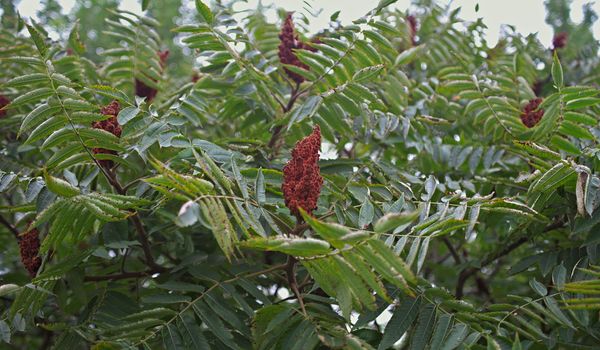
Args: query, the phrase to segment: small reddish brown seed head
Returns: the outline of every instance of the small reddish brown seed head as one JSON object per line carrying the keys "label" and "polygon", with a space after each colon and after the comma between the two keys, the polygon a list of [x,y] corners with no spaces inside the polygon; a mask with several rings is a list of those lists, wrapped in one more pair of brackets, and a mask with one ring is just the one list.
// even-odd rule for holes
{"label": "small reddish brown seed head", "polygon": [[568,34],[565,32],[560,32],[554,36],[552,41],[553,47],[554,49],[558,49],[563,48],[567,45],[568,38]]}
{"label": "small reddish brown seed head", "polygon": [[406,20],[410,28],[410,32],[412,44],[416,46],[416,35],[418,28],[418,23],[416,17],[412,15],[406,15]]}
{"label": "small reddish brown seed head", "polygon": [[166,66],[168,57],[170,53],[170,51],[169,50],[165,50],[163,51],[159,51],[157,52],[159,59],[160,64],[162,69],[164,69]]}
{"label": "small reddish brown seed head", "polygon": [[21,260],[23,265],[29,273],[31,277],[35,277],[41,265],[41,259],[39,255],[40,243],[38,230],[35,228],[33,228],[20,236],[19,243],[20,252]]}
{"label": "small reddish brown seed head", "polygon": [[544,113],[544,109],[539,109],[539,107],[542,102],[542,98],[536,98],[529,101],[525,106],[520,116],[521,120],[526,127],[531,128],[538,124],[542,118]]}
{"label": "small reddish brown seed head", "polygon": [[151,102],[155,97],[158,91],[154,88],[147,85],[142,81],[136,78],[135,83],[135,92],[136,96],[143,97],[145,97],[148,102]]}
{"label": "small reddish brown seed head", "polygon": [[[145,97],[148,102],[151,102],[156,96],[158,91],[156,88],[149,86],[141,80],[136,78],[135,81],[135,95],[141,97]],[[168,49],[163,51],[157,51],[157,55],[159,59],[160,66],[163,71],[166,67],[167,61],[170,52]]]}
{"label": "small reddish brown seed head", "polygon": [[[101,109],[101,114],[111,116],[110,118],[92,123],[92,127],[97,129],[101,129],[111,133],[116,136],[120,138],[122,132],[122,128],[118,122],[117,117],[120,111],[120,105],[116,100]],[[94,154],[111,154],[116,155],[117,151],[100,148],[95,148],[92,150]],[[100,159],[98,161],[103,167],[108,168],[112,167],[113,163],[111,160]]]}
{"label": "small reddish brown seed head", "polygon": [[6,96],[2,95],[0,95],[0,118],[4,117],[7,115],[7,111],[2,109],[4,107],[8,105],[11,101]]}
{"label": "small reddish brown seed head", "polygon": [[310,213],[317,208],[317,201],[322,187],[323,181],[318,164],[321,141],[320,127],[316,125],[311,134],[298,142],[292,151],[292,157],[288,163],[283,167],[283,183],[282,187],[285,203],[292,214],[301,220],[301,216],[298,208],[301,208],[307,212]]}
{"label": "small reddish brown seed head", "polygon": [[[280,40],[279,51],[278,55],[282,64],[293,65],[304,69],[308,69],[308,66],[301,62],[292,50],[299,49],[307,49],[308,45],[301,43],[295,30],[291,11],[287,16],[282,26],[279,36]],[[286,74],[294,81],[299,84],[305,81],[303,77],[285,68]]]}

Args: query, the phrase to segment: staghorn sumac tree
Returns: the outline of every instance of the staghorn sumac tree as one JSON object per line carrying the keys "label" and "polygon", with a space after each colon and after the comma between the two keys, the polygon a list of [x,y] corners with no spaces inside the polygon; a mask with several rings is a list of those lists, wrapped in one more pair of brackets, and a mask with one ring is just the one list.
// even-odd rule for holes
{"label": "staghorn sumac tree", "polygon": [[[386,1],[350,24],[341,24],[334,13],[329,26],[313,36],[302,29],[312,15],[280,9],[275,23],[266,17],[264,5],[253,11],[239,11],[232,2],[196,0],[193,14],[181,0],[142,1],[143,15],[117,10],[117,2],[96,0],[82,4],[71,16],[44,15],[43,25],[18,17],[10,1],[3,1],[0,41],[0,301],[0,349],[391,349],[594,349],[600,341],[599,302],[600,182],[599,175],[600,62],[597,43],[590,29],[597,16],[587,4],[581,24],[570,20],[568,0],[548,0],[548,22],[556,32],[550,44],[507,30],[493,48],[485,41],[483,21],[463,23],[457,10],[426,0],[415,0],[409,12]],[[59,3],[49,0],[45,6],[54,13]]]}

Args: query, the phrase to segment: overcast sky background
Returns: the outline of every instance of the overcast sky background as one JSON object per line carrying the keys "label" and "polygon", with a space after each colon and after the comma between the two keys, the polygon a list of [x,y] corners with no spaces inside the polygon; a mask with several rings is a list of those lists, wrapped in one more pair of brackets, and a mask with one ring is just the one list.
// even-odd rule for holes
{"label": "overcast sky background", "polygon": [[[484,23],[488,26],[487,38],[490,45],[494,45],[497,41],[503,24],[511,24],[516,26],[517,31],[524,34],[537,33],[542,43],[549,46],[553,35],[551,28],[545,23],[545,9],[542,0],[441,0],[440,4],[446,4],[450,2],[453,8],[462,7],[461,18],[467,21],[473,21],[480,17],[484,17]],[[317,19],[312,20],[310,29],[315,32],[322,28],[326,27],[330,16],[337,10],[341,10],[339,18],[344,24],[362,16],[377,5],[380,0],[306,0],[312,5],[313,9],[323,9]],[[36,18],[35,14],[40,8],[40,0],[21,0],[17,7],[22,16]],[[300,11],[306,6],[303,0],[263,0],[263,4],[274,3],[278,6],[291,11]],[[587,0],[573,0],[571,14],[573,20],[578,23],[582,17],[582,4],[593,1]],[[139,0],[122,0],[120,8],[141,14],[141,6]],[[69,12],[77,2],[76,0],[59,0],[65,10]],[[259,0],[248,0],[247,4],[238,4],[239,8],[251,8],[256,6]],[[394,5],[404,10],[410,6],[410,0],[400,0]],[[593,28],[596,39],[600,39],[600,24],[597,20]],[[596,0],[594,7],[595,11],[600,15],[600,0]],[[266,14],[275,20],[275,12]],[[475,5],[479,3],[479,12],[475,11]]]}

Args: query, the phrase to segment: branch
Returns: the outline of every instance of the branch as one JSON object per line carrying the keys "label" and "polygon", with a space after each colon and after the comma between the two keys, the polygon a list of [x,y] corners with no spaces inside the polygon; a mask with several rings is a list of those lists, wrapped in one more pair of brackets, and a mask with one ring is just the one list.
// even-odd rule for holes
{"label": "branch", "polygon": [[447,237],[443,237],[442,241],[445,244],[451,255],[457,264],[459,264],[462,262],[460,257],[458,253]]}
{"label": "branch", "polygon": [[116,274],[107,275],[91,276],[85,276],[83,281],[99,281],[118,280],[132,278],[138,278],[148,276],[160,271],[147,270],[149,271],[133,272],[128,272]]}
{"label": "branch", "polygon": [[146,232],[141,221],[138,212],[129,218],[133,223],[136,229],[137,235],[138,235],[138,239],[141,243],[147,265],[151,268],[160,272],[165,271],[167,269],[157,264],[154,259],[151,250],[151,246],[147,238]]}
{"label": "branch", "polygon": [[122,195],[126,195],[126,191],[117,180],[116,176],[112,170],[107,170],[103,167],[101,166],[102,169],[105,170],[103,173],[108,181],[118,194]]}
{"label": "branch", "polygon": [[[277,125],[274,129],[272,136],[268,143],[267,147],[272,149],[271,158],[272,159],[277,155],[279,148],[279,140],[283,132],[283,125]],[[294,104],[297,99],[301,94],[299,90],[300,85],[298,82],[292,90],[290,98],[286,106],[282,106],[282,110],[284,114],[290,111]]]}
{"label": "branch", "polygon": [[[515,241],[496,252],[487,256],[481,263],[479,267],[470,267],[461,271],[458,278],[455,294],[456,298],[460,299],[464,294],[464,286],[467,280],[481,270],[482,268],[487,266],[499,259],[507,255],[529,240],[529,236],[525,235],[520,237]],[[565,223],[563,219],[559,219],[546,227],[543,231],[543,233],[548,232],[563,227],[564,223]]]}
{"label": "branch", "polygon": [[[148,240],[147,235],[138,213],[134,211],[134,214],[130,218],[137,232],[138,240],[141,244],[144,254],[146,264],[153,270],[160,272],[166,271],[167,269],[157,264],[154,259],[151,250],[151,246]],[[126,191],[120,184],[117,179],[113,171],[106,171],[105,174],[109,182],[114,188],[117,193],[121,195],[125,195]]]}
{"label": "branch", "polygon": [[53,332],[49,330],[43,329],[44,335],[44,339],[42,344],[41,345],[40,350],[44,350],[49,349],[51,348],[53,344],[52,340],[53,340],[54,333]]}
{"label": "branch", "polygon": [[307,314],[305,307],[301,294],[299,290],[297,281],[295,268],[297,260],[293,256],[289,255],[285,269],[290,289],[292,290],[298,301],[302,311],[306,317]]}
{"label": "branch", "polygon": [[[305,316],[307,315],[304,303],[301,295],[296,276],[296,267],[297,259],[291,255],[288,255],[287,262],[285,266],[285,270],[287,277],[287,281],[290,288],[298,301],[302,311]],[[298,236],[302,234],[305,230],[309,228],[309,225],[303,221],[301,217],[299,217],[296,225],[289,235]]]}
{"label": "branch", "polygon": [[300,236],[304,231],[310,227],[307,223],[303,223],[301,224],[297,224],[294,228],[290,233],[290,235],[296,236]]}
{"label": "branch", "polygon": [[[524,243],[528,241],[529,236],[523,236],[518,239],[514,242],[495,253],[487,257],[482,263],[481,267],[487,266],[496,260],[508,254],[520,246]],[[563,219],[560,219],[547,226],[542,233],[549,232],[559,228],[563,227],[565,223]]]}
{"label": "branch", "polygon": [[0,214],[0,223],[4,225],[10,231],[12,232],[15,237],[15,238],[19,239],[19,231],[7,220],[2,216]]}

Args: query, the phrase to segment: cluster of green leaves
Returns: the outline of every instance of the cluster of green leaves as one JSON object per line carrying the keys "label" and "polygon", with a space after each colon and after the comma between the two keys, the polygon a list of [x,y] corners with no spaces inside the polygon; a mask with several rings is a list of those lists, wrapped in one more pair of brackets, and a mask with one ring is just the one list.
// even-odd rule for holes
{"label": "cluster of green leaves", "polygon": [[[566,47],[550,51],[537,38],[508,31],[493,48],[484,40],[484,22],[463,23],[458,11],[427,0],[414,0],[412,13],[419,26],[414,34],[407,12],[392,8],[393,1],[383,1],[365,16],[345,26],[332,14],[330,25],[313,38],[302,30],[311,13],[294,14],[300,37],[314,49],[295,51],[304,68],[279,63],[279,23],[270,23],[262,6],[254,11],[236,11],[233,4],[195,2],[196,13],[166,20],[157,1],[141,1],[144,16],[118,10],[112,1],[91,1],[97,7],[107,5],[96,28],[81,9],[67,34],[63,18],[33,23],[5,9],[0,30],[0,93],[12,100],[0,122],[0,195],[0,244],[8,249],[0,254],[0,341],[10,347],[125,349],[302,349],[325,348],[495,349],[594,348],[600,339],[599,250],[600,201],[598,47],[589,29],[596,16],[588,5],[581,25],[570,21],[568,0],[548,0],[548,23],[569,37]],[[284,205],[281,170],[295,144],[318,123],[324,138],[320,166],[324,181],[317,209],[298,222]],[[19,263],[19,234],[33,227],[40,231],[42,267],[32,279]],[[91,124],[110,118],[99,111],[114,99],[119,103],[120,138]],[[529,129],[520,121],[522,107],[538,94],[544,114],[539,124]],[[151,102],[134,94],[136,79],[159,92]],[[173,48],[183,64],[161,64],[157,51]],[[284,67],[306,79],[298,86],[286,75]],[[58,41],[48,38],[52,30],[60,32]],[[46,7],[59,12],[53,1]],[[112,153],[94,153],[99,147]]]}

